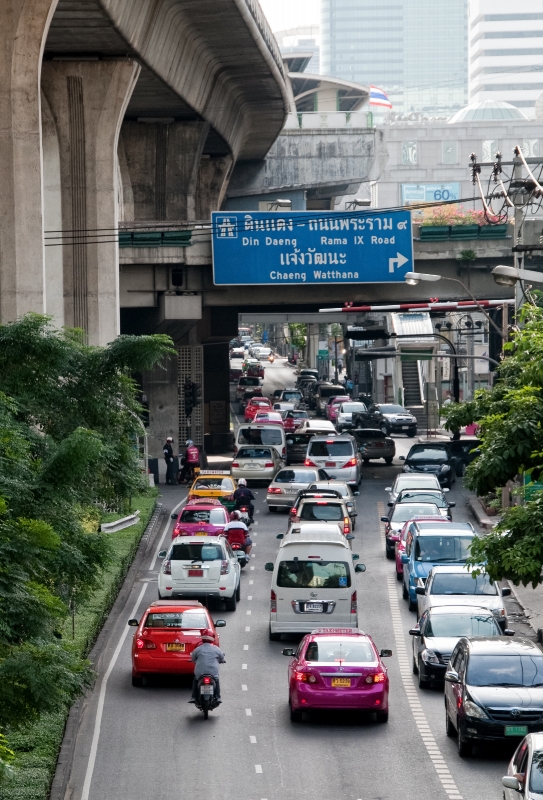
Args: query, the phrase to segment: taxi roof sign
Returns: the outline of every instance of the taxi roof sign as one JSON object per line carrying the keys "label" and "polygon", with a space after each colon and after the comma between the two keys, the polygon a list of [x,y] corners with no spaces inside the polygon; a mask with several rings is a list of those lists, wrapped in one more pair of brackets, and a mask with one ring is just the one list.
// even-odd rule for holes
{"label": "taxi roof sign", "polygon": [[227,470],[200,470],[198,474],[198,477],[205,475],[222,475],[230,477],[230,472]]}
{"label": "taxi roof sign", "polygon": [[319,628],[312,631],[311,635],[325,634],[340,635],[366,635],[365,632],[358,628]]}

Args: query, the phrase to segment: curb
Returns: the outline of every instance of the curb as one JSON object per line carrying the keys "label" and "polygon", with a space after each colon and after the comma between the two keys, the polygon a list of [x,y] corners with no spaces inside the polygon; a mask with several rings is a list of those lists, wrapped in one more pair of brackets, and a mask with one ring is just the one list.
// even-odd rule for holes
{"label": "curb", "polygon": [[478,499],[473,493],[469,493],[468,498],[468,506],[475,517],[479,525],[485,530],[492,530],[498,521],[496,518],[495,522],[485,515]]}
{"label": "curb", "polygon": [[[164,514],[161,503],[157,503],[154,511],[142,536],[133,561],[127,573],[116,599],[99,633],[95,643],[88,657],[96,671],[99,671],[97,667],[106,649],[108,636],[113,625],[127,601],[138,572],[145,558],[154,545],[157,532],[161,530],[157,523]],[[82,716],[86,706],[86,698],[83,694],[71,706],[66,723],[48,800],[64,800],[68,786],[69,779],[71,774],[77,736]]]}

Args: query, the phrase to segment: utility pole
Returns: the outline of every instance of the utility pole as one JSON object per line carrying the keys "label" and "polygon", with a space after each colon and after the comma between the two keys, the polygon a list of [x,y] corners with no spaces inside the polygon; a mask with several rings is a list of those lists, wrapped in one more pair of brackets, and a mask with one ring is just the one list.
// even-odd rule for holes
{"label": "utility pole", "polygon": [[335,351],[335,384],[337,384],[339,379],[338,368],[338,340],[337,336],[334,337]]}
{"label": "utility pole", "polygon": [[[525,190],[524,185],[524,173],[522,159],[516,154],[513,160],[512,185],[515,189],[513,198],[514,206],[514,237],[515,245],[519,245],[523,244],[523,206]],[[523,293],[521,280],[515,283],[515,316],[517,315],[523,303]],[[518,270],[523,268],[523,253],[515,250],[513,254],[514,256],[514,268]]]}

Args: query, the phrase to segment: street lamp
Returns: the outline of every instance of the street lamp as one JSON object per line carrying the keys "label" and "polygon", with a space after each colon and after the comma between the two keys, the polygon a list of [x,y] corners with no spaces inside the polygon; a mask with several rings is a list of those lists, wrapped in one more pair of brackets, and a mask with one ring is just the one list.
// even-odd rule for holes
{"label": "street lamp", "polygon": [[[413,286],[418,285],[419,281],[435,282],[441,280],[445,280],[454,282],[460,284],[464,290],[471,298],[481,313],[486,317],[490,324],[494,327],[501,339],[503,339],[503,335],[502,331],[481,305],[479,303],[474,296],[461,280],[454,278],[439,275],[414,272],[406,272],[404,278],[407,284]],[[518,272],[508,267],[499,268],[495,269],[511,269],[514,273]],[[531,273],[529,274],[539,275],[539,273]],[[543,275],[541,275],[540,280],[543,280]],[[521,270],[520,272],[527,272]]]}
{"label": "street lamp", "polygon": [[509,266],[499,265],[492,270],[492,274],[496,283],[500,285],[512,287],[516,285],[517,281],[522,280],[538,283],[543,283],[543,273],[537,272],[532,270],[518,269]]}
{"label": "street lamp", "polygon": [[371,199],[366,199],[356,198],[351,201],[347,202],[345,206],[346,210],[352,210],[357,207],[371,207]]}

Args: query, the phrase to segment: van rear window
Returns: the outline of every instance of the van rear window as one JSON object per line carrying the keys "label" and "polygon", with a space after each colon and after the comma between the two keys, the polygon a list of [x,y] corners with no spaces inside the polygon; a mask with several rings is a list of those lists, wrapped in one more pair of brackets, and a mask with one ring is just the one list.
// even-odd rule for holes
{"label": "van rear window", "polygon": [[238,444],[263,445],[281,445],[283,433],[282,428],[278,426],[272,427],[268,428],[240,428],[238,440]]}
{"label": "van rear window", "polygon": [[239,386],[260,386],[260,379],[256,377],[243,377],[239,379]]}
{"label": "van rear window", "polygon": [[347,588],[351,586],[351,578],[348,562],[318,561],[299,561],[285,561],[280,563],[277,579],[277,586],[285,588]]}

